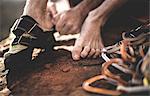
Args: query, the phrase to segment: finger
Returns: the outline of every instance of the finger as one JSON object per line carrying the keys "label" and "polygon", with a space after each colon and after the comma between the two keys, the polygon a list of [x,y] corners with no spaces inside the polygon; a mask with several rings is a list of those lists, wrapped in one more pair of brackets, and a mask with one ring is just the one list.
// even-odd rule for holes
{"label": "finger", "polygon": [[57,31],[60,32],[61,35],[62,30],[65,25],[65,22],[62,22],[60,19],[56,24],[55,26]]}
{"label": "finger", "polygon": [[100,49],[96,49],[96,51],[93,57],[94,58],[98,57],[100,54]]}
{"label": "finger", "polygon": [[90,50],[90,47],[89,46],[85,46],[82,52],[81,53],[81,57],[84,58],[87,56]]}
{"label": "finger", "polygon": [[70,28],[71,29],[66,32],[70,34],[75,34],[80,32],[80,28],[76,28],[78,27],[72,25]]}
{"label": "finger", "polygon": [[75,60],[79,60],[80,59],[80,55],[82,50],[82,46],[78,41],[78,39],[75,43],[75,44],[72,51],[72,58]]}
{"label": "finger", "polygon": [[75,60],[79,60],[80,59],[80,55],[82,50],[82,47],[80,46],[75,46],[72,51],[72,58]]}
{"label": "finger", "polygon": [[55,3],[51,2],[49,2],[47,6],[49,6],[48,10],[51,12],[53,19],[54,17],[57,13],[56,7]]}
{"label": "finger", "polygon": [[65,34],[69,34],[69,31],[72,30],[72,25],[67,23],[66,25],[65,23],[62,29],[60,34],[67,35]]}
{"label": "finger", "polygon": [[93,56],[95,54],[96,50],[93,48],[92,48],[89,53],[88,56],[89,57]]}
{"label": "finger", "polygon": [[[60,33],[61,35],[65,35],[69,34],[68,31],[72,28],[68,27],[63,27],[63,28]],[[64,26],[65,26],[65,25],[64,24]]]}
{"label": "finger", "polygon": [[61,14],[57,14],[53,16],[53,23],[56,24],[57,24],[60,18]]}

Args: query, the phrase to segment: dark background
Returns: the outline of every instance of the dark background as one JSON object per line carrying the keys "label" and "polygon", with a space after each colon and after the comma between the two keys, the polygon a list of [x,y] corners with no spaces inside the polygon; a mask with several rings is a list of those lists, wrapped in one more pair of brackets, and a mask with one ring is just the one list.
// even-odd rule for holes
{"label": "dark background", "polygon": [[15,19],[21,15],[22,13],[25,1],[26,0],[0,0],[0,40],[1,40],[7,37],[9,33],[9,29],[12,25]]}

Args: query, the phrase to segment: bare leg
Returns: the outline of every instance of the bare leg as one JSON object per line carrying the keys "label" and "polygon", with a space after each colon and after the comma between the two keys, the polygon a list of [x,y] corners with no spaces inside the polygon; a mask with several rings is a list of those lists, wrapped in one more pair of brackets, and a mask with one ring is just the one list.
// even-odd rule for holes
{"label": "bare leg", "polygon": [[48,3],[48,0],[27,0],[26,3],[24,10],[23,15],[28,15],[35,19],[39,24],[42,29],[46,31],[49,31],[50,29],[53,25],[51,21],[52,17],[51,9],[54,7],[51,7],[50,3]]}
{"label": "bare leg", "polygon": [[100,49],[104,47],[102,42],[101,35],[101,29],[110,15],[111,12],[115,9],[122,5],[126,0],[105,0],[99,7],[90,12],[88,16],[84,22],[83,27],[82,25],[80,37],[76,40],[72,53],[72,56],[74,60],[79,60],[81,56],[83,58],[84,58],[88,56],[89,57],[93,56],[95,58],[100,55],[100,51],[101,51]]}
{"label": "bare leg", "polygon": [[101,35],[100,33],[102,25],[101,27],[99,23],[100,22],[92,22],[88,20],[90,20],[89,16],[85,21],[82,27],[81,31],[80,36],[76,41],[72,52],[72,56],[74,60],[79,60],[81,56],[83,58],[84,58],[88,56],[89,57],[93,56],[95,59],[100,53],[100,48],[103,48],[104,47],[101,39]]}
{"label": "bare leg", "polygon": [[[39,27],[41,27],[42,30],[43,28],[43,32],[49,32],[52,26],[53,26],[52,21],[52,13],[54,13],[50,10],[55,9],[49,5],[51,3],[48,3],[48,0],[27,0],[26,3],[25,8],[24,6],[23,16],[26,15],[30,16],[37,22]],[[15,42],[17,42],[21,39],[20,38],[19,36],[19,40],[17,36],[14,36],[10,47],[8,52],[4,54],[4,57],[8,57],[12,54],[15,54],[23,50],[28,49],[29,46],[27,45],[19,44]],[[38,46],[40,44],[39,42]],[[36,32],[38,32],[37,30]],[[32,45],[34,45],[33,43]]]}

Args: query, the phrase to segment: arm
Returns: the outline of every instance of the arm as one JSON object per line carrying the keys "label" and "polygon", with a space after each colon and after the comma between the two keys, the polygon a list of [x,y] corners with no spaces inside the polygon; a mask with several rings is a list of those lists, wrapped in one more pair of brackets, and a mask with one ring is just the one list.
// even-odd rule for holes
{"label": "arm", "polygon": [[93,19],[93,20],[105,23],[105,22],[114,10],[115,10],[125,3],[127,0],[105,0],[99,7],[89,13],[89,17],[90,15]]}
{"label": "arm", "polygon": [[75,5],[75,9],[79,10],[82,15],[83,13],[86,17],[88,13],[92,10],[98,7],[104,0],[84,0],[76,6]]}

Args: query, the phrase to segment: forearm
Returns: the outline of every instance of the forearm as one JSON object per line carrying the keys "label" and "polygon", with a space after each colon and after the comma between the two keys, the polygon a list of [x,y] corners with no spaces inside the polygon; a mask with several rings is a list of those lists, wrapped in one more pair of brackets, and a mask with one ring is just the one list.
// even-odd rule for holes
{"label": "forearm", "polygon": [[127,0],[105,0],[99,7],[89,13],[89,15],[93,17],[93,19],[98,20],[104,19],[105,20],[110,16],[113,11],[123,5]]}
{"label": "forearm", "polygon": [[75,5],[75,9],[76,9],[81,12],[81,14],[85,15],[86,17],[90,11],[98,7],[104,0],[84,0],[81,2],[76,6]]}
{"label": "forearm", "polygon": [[[32,4],[45,5],[47,4],[48,0],[26,0],[26,2],[32,5]],[[37,5],[37,7],[38,7],[38,6]]]}

